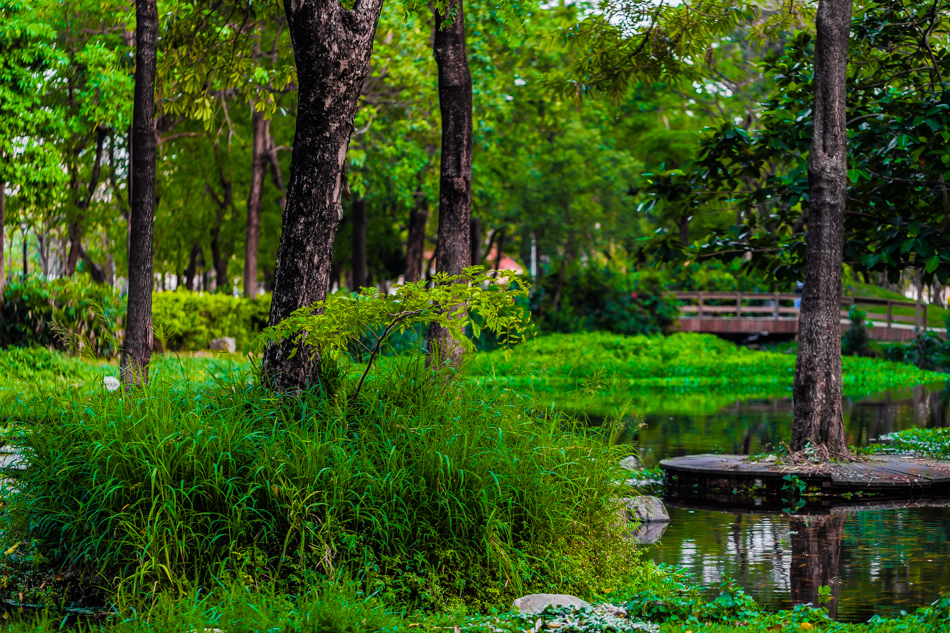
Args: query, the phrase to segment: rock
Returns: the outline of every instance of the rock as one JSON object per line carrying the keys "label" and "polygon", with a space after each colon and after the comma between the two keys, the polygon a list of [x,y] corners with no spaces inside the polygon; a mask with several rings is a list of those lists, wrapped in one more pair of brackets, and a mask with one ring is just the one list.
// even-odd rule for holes
{"label": "rock", "polygon": [[626,457],[619,462],[620,467],[626,470],[631,471],[638,471],[642,469],[642,464],[639,458],[635,455],[631,455]]}
{"label": "rock", "polygon": [[103,378],[103,384],[106,389],[111,392],[118,390],[120,386],[120,381],[116,378],[111,376],[107,376]]}
{"label": "rock", "polygon": [[230,353],[234,353],[236,350],[236,340],[231,337],[223,337],[214,339],[210,342],[209,349],[213,351],[220,351]]}
{"label": "rock", "polygon": [[628,538],[635,540],[639,544],[652,544],[658,542],[664,534],[669,524],[668,522],[653,522],[649,523],[642,523],[635,529],[630,532]]}
{"label": "rock", "polygon": [[627,609],[608,603],[604,603],[598,605],[593,608],[593,612],[598,615],[614,617],[615,618],[626,618],[628,614]]}
{"label": "rock", "polygon": [[563,594],[531,594],[514,600],[512,604],[512,610],[517,611],[523,614],[535,614],[540,613],[550,606],[554,606],[575,607],[579,609],[590,609],[592,605],[574,596]]}
{"label": "rock", "polygon": [[631,497],[622,499],[624,506],[625,514],[628,521],[637,521],[641,524],[652,523],[662,523],[670,521],[670,517],[663,503],[656,497],[643,495],[645,496]]}

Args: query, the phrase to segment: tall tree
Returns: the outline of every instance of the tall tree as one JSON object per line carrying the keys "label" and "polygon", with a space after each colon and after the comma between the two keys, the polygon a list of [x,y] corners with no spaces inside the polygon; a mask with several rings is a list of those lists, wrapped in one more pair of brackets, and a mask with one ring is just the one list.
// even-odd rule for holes
{"label": "tall tree", "polygon": [[[439,102],[442,119],[442,136],[439,190],[439,215],[436,259],[438,272],[455,275],[471,264],[470,240],[472,169],[472,82],[466,50],[463,0],[455,0],[448,4],[444,12],[435,11],[435,30],[433,40],[433,49],[438,69]],[[463,349],[459,342],[452,339],[447,329],[434,324],[429,330],[429,347],[437,352],[441,360],[456,363],[460,361]]]}
{"label": "tall tree", "polygon": [[353,200],[352,208],[352,291],[357,292],[368,283],[367,278],[367,206],[366,199],[362,196]]}
{"label": "tall tree", "polygon": [[404,278],[407,283],[418,281],[422,273],[424,255],[426,226],[429,212],[429,201],[425,192],[420,189],[415,194],[414,204],[410,211],[409,217],[406,256],[406,266]]}
{"label": "tall tree", "polygon": [[793,390],[794,418],[790,448],[797,452],[809,445],[824,446],[831,455],[845,456],[849,453],[844,430],[842,407],[842,375],[840,329],[844,220],[847,179],[846,91],[848,42],[850,33],[852,0],[821,0],[818,7],[815,53],[813,127],[808,163],[809,198],[807,212],[805,276],[800,315],[798,353]]}
{"label": "tall tree", "polygon": [[[342,198],[348,189],[344,166],[360,92],[369,73],[373,41],[382,6],[382,0],[357,0],[352,9],[346,9],[338,0],[284,0],[296,64],[299,88],[297,122],[277,262],[269,323],[274,326],[299,308],[323,299],[328,291],[335,233],[343,214]],[[279,391],[305,388],[319,379],[318,359],[306,349],[294,354],[294,345],[289,342],[272,344],[265,351],[262,371],[265,381]]]}
{"label": "tall tree", "polygon": [[155,85],[158,37],[158,13],[156,0],[136,0],[136,26],[135,81],[132,130],[129,262],[129,284],[125,339],[120,368],[122,380],[127,385],[145,386],[148,380],[148,367],[154,339],[152,323],[153,238],[156,197],[156,154]]}

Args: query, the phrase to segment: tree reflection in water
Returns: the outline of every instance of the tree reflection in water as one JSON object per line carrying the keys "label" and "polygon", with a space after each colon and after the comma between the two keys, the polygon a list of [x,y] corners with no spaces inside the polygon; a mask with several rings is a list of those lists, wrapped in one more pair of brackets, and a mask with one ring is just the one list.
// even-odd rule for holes
{"label": "tree reflection in water", "polygon": [[[825,606],[832,618],[836,618],[839,581],[839,569],[844,529],[848,513],[825,515],[794,515],[790,517],[789,524],[792,555],[790,570],[790,584],[793,604],[811,603],[815,606]],[[831,593],[822,597],[819,591],[821,587],[828,587]]]}

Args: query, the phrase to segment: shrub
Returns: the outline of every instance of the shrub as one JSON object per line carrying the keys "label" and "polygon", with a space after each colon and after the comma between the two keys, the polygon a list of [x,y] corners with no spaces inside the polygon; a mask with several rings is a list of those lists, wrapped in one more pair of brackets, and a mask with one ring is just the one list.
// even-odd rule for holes
{"label": "shrub", "polygon": [[3,310],[0,316],[0,344],[4,347],[36,347],[65,348],[54,325],[58,324],[79,335],[90,343],[96,356],[115,356],[118,352],[111,334],[121,329],[126,305],[117,291],[110,286],[92,283],[78,278],[67,278],[47,282],[35,277],[29,277],[25,280],[14,280],[6,286],[3,293]]}
{"label": "shrub", "polygon": [[39,423],[26,438],[32,465],[21,477],[13,511],[30,525],[30,537],[56,568],[119,579],[130,588],[175,587],[230,575],[252,583],[273,581],[294,586],[312,575],[348,573],[405,604],[430,605],[455,595],[500,604],[525,587],[582,585],[590,561],[624,549],[611,527],[620,476],[615,467],[619,455],[602,440],[593,439],[562,414],[535,411],[511,396],[488,399],[479,386],[460,380],[431,380],[421,361],[404,361],[382,377],[371,376],[357,398],[345,393],[331,399],[306,394],[292,400],[233,383],[202,390],[185,385],[150,389],[139,396],[100,393],[75,406],[48,402]]}
{"label": "shrub", "polygon": [[866,323],[866,313],[856,306],[852,306],[849,311],[850,326],[842,338],[842,354],[850,356],[871,356],[869,331],[870,325]]}
{"label": "shrub", "polygon": [[[0,347],[43,347],[64,350],[68,347],[61,334],[69,331],[71,340],[88,342],[92,349],[82,350],[98,357],[113,357],[118,356],[126,307],[125,300],[112,286],[93,283],[86,278],[75,277],[46,282],[34,276],[24,281],[15,281],[6,286],[3,295],[3,310],[0,316]],[[207,349],[212,339],[224,336],[235,337],[238,350],[247,350],[258,334],[267,326],[271,299],[266,295],[255,299],[239,298],[230,295],[177,291],[153,293],[153,322],[169,349],[175,351],[190,351]]]}
{"label": "shrub", "polygon": [[664,294],[659,277],[648,272],[632,273],[618,272],[609,267],[600,268],[591,265],[574,268],[564,272],[563,284],[556,273],[543,278],[531,301],[532,314],[541,331],[564,333],[599,330],[628,335],[667,333],[676,321],[678,311],[674,300]]}
{"label": "shrub", "polygon": [[235,338],[238,350],[247,351],[258,334],[266,327],[270,309],[270,296],[266,295],[252,299],[221,294],[176,291],[153,294],[153,321],[164,336],[167,348],[176,351],[187,351],[207,349],[213,339],[226,336]]}

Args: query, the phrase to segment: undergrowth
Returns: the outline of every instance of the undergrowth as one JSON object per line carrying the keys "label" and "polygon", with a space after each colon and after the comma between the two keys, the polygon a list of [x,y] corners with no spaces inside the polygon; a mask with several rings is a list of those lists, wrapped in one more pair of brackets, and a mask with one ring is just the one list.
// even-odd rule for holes
{"label": "undergrowth", "polygon": [[[739,399],[790,397],[796,360],[794,355],[746,349],[712,335],[679,333],[664,337],[626,336],[603,333],[546,335],[520,346],[507,358],[499,353],[481,354],[473,360],[473,371],[487,383],[522,392],[569,409],[597,414],[616,415],[619,409],[639,413],[712,413]],[[863,397],[888,389],[931,383],[941,379],[940,375],[907,365],[870,358],[844,357],[843,362],[845,396]]]}
{"label": "undergrowth", "polygon": [[[243,380],[200,385],[188,382],[155,384],[142,393],[98,392],[76,402],[53,398],[33,404],[34,425],[23,435],[32,466],[19,477],[19,493],[11,496],[11,515],[28,534],[22,555],[42,556],[59,577],[98,587],[100,594],[150,595],[169,591],[183,594],[189,585],[227,577],[252,587],[271,585],[293,592],[320,579],[348,575],[387,602],[418,607],[464,601],[474,606],[501,605],[531,588],[594,592],[635,562],[635,553],[613,525],[619,493],[618,450],[562,414],[536,410],[508,394],[491,395],[469,380],[431,376],[419,359],[408,359],[368,381],[356,399],[344,391],[331,398],[314,392],[291,398],[273,395]],[[31,587],[55,582],[38,574]]]}

